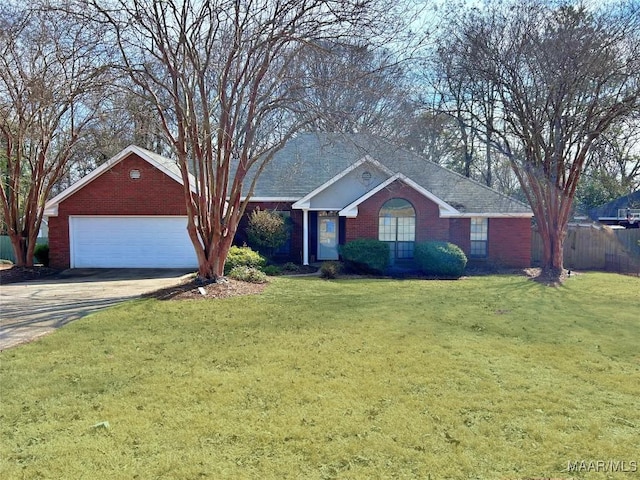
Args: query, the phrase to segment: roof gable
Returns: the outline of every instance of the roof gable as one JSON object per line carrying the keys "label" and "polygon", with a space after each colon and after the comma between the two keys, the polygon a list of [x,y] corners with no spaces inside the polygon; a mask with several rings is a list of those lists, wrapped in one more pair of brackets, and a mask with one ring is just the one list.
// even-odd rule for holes
{"label": "roof gable", "polygon": [[[298,209],[314,209],[314,200],[318,199],[322,205],[320,209],[325,210],[333,210],[343,208],[345,204],[350,202],[362,194],[358,190],[364,192],[372,187],[364,182],[359,185],[355,179],[349,177],[355,177],[358,170],[362,170],[361,175],[369,173],[369,182],[375,183],[373,187],[382,182],[388,177],[393,176],[394,172],[367,155],[345,169],[323,184],[315,189],[293,204],[291,208]],[[328,205],[326,198],[323,203],[323,197],[330,197],[329,203],[335,203],[335,205]],[[338,193],[346,190],[348,200],[344,200],[345,196]],[[370,170],[375,170],[372,174]],[[335,197],[343,197],[342,199]]]}
{"label": "roof gable", "polygon": [[[44,216],[56,216],[58,213],[58,207],[60,203],[124,160],[128,157],[133,154],[144,160],[183,186],[181,173],[179,168],[175,161],[134,145],[131,145],[126,148],[91,172],[45,203]],[[190,174],[190,188],[195,193],[195,183],[194,179]]]}
{"label": "roof gable", "polygon": [[422,195],[437,204],[439,208],[441,216],[456,216],[460,213],[453,207],[423,188],[399,172],[389,178],[385,181],[356,200],[342,209],[339,213],[340,216],[353,217],[357,217],[358,213],[358,206],[369,198],[390,185],[394,182],[399,180],[415,190]]}

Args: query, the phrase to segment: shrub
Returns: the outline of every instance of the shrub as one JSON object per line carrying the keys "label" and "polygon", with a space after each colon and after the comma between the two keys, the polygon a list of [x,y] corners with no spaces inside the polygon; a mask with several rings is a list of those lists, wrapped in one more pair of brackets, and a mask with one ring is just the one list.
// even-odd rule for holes
{"label": "shrub", "polygon": [[331,261],[323,262],[320,268],[320,274],[321,278],[328,279],[334,279],[338,277],[342,270],[340,262]]}
{"label": "shrub", "polygon": [[348,268],[353,271],[365,273],[384,273],[390,264],[390,252],[388,243],[373,239],[357,239],[340,246],[340,252]]}
{"label": "shrub", "polygon": [[280,275],[282,274],[282,270],[279,266],[275,265],[268,265],[264,267],[263,266],[262,270],[266,275],[271,276],[275,276]]}
{"label": "shrub", "polygon": [[296,273],[301,271],[300,266],[292,262],[287,262],[282,266],[282,270],[286,272]]}
{"label": "shrub", "polygon": [[257,252],[253,251],[250,247],[245,246],[241,247],[237,246],[232,246],[229,251],[225,264],[225,274],[228,274],[234,267],[241,266],[252,267],[258,269],[262,269],[266,264],[266,259]]}
{"label": "shrub", "polygon": [[229,277],[236,280],[241,281],[252,283],[265,283],[267,280],[267,275],[261,271],[256,268],[242,265],[234,267],[228,274],[228,278]]}
{"label": "shrub", "polygon": [[459,278],[462,274],[466,266],[467,258],[463,251],[456,245],[446,242],[432,241],[428,242],[416,244],[414,250],[414,257],[423,272],[432,275],[454,278]]}
{"label": "shrub", "polygon": [[257,208],[250,214],[247,229],[248,243],[269,256],[286,242],[288,235],[288,227],[286,222],[282,215],[278,214],[277,211],[263,210]]}
{"label": "shrub", "polygon": [[43,266],[48,267],[49,265],[49,248],[48,244],[37,244],[34,250],[34,257],[36,258],[37,262],[42,264]]}

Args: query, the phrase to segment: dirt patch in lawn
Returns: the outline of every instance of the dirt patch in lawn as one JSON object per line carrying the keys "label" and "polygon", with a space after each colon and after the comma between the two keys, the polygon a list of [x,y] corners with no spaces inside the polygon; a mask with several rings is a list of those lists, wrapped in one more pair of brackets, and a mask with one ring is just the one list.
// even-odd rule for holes
{"label": "dirt patch in lawn", "polygon": [[239,281],[232,279],[226,278],[218,283],[210,283],[204,284],[195,280],[188,281],[182,284],[162,289],[143,295],[143,297],[150,298],[155,298],[161,300],[187,300],[211,298],[227,298],[239,296],[258,294],[262,293],[269,283],[252,283]]}

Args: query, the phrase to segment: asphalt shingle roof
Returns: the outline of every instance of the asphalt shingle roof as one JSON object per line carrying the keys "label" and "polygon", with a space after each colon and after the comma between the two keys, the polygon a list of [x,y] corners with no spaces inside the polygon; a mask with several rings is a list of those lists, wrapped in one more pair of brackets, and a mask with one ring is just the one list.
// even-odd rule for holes
{"label": "asphalt shingle roof", "polygon": [[328,181],[367,155],[374,159],[395,173],[401,173],[455,208],[462,213],[530,214],[531,210],[527,205],[425,159],[403,148],[398,147],[383,139],[364,134],[305,133],[299,135],[290,141],[276,155],[260,176],[254,192],[254,197],[269,198],[301,198]]}
{"label": "asphalt shingle roof", "polygon": [[636,205],[640,206],[640,190],[628,194],[598,207],[591,209],[589,212],[590,217],[595,220],[602,217],[617,217],[619,209],[634,208],[638,208]]}

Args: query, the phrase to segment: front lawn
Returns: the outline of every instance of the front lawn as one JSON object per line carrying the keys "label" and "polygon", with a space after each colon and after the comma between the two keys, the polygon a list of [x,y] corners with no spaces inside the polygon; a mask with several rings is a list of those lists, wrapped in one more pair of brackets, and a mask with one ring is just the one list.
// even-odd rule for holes
{"label": "front lawn", "polygon": [[[638,478],[640,454],[640,281],[636,278],[588,272],[569,279],[562,288],[549,288],[518,276],[471,277],[456,281],[341,280],[325,281],[315,278],[277,278],[262,295],[202,301],[133,301],[73,323],[39,341],[0,353],[0,478],[138,479],[387,478],[475,479],[548,477],[563,478]],[[621,471],[604,473],[598,462],[605,462]],[[581,471],[568,471],[569,462],[581,466]]]}

